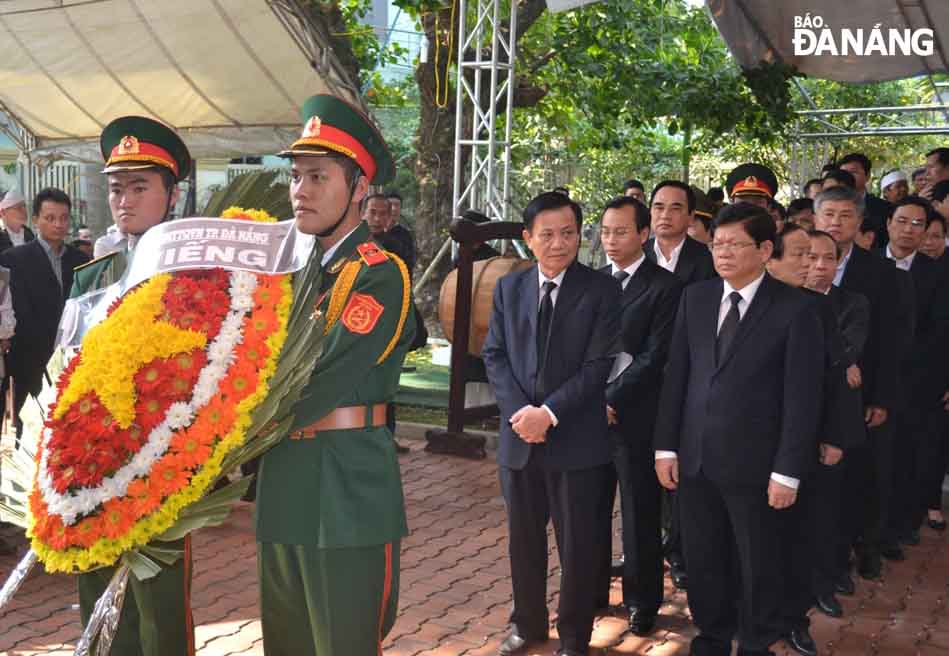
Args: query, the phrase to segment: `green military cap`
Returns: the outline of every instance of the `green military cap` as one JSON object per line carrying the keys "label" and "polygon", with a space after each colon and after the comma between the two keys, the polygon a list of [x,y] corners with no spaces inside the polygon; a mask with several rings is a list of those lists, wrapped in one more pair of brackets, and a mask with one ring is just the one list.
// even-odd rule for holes
{"label": "green military cap", "polygon": [[367,116],[354,106],[332,95],[322,94],[311,97],[304,102],[301,113],[304,126],[301,136],[286,150],[279,153],[279,157],[316,156],[339,153],[351,158],[356,162],[373,185],[385,184],[394,177],[395,169],[394,161],[382,136]]}
{"label": "green military cap", "polygon": [[745,195],[757,195],[772,198],[777,194],[778,184],[776,176],[769,167],[755,163],[745,163],[735,168],[727,177],[726,188],[730,199],[734,202],[735,197]]}
{"label": "green military cap", "polygon": [[172,172],[176,181],[184,180],[191,172],[191,156],[185,144],[173,129],[153,119],[139,116],[126,116],[115,119],[104,128],[100,138],[100,149],[106,164],[103,173],[154,168],[164,168]]}
{"label": "green military cap", "polygon": [[702,189],[694,185],[689,185],[695,197],[695,212],[697,215],[701,215],[710,219],[714,218],[715,211],[712,203]]}

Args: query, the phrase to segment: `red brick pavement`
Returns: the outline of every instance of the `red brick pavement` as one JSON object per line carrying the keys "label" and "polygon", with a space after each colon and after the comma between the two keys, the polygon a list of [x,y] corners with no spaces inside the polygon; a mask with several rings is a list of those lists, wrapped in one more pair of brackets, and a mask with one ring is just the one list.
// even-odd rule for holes
{"label": "red brick pavement", "polygon": [[[385,643],[385,656],[480,656],[494,653],[506,633],[510,594],[504,507],[499,495],[495,463],[490,459],[479,463],[427,454],[417,447],[401,460],[411,534],[403,543],[400,615]],[[841,621],[814,614],[812,629],[824,655],[844,656],[860,654],[949,656],[949,613],[945,612],[949,583],[949,552],[946,537],[924,528],[921,546],[909,548],[907,562],[886,566],[884,581],[874,583],[859,581],[856,596],[842,599],[847,613]],[[242,504],[224,526],[196,534],[193,597],[199,652],[202,656],[262,655],[251,507]],[[0,618],[0,656],[68,655],[80,631],[75,586],[70,576],[33,575]],[[591,654],[669,656],[688,653],[687,642],[692,634],[685,596],[669,587],[656,632],[646,639],[629,634],[622,616],[607,616],[597,619]],[[559,565],[551,537],[549,601],[552,613],[556,606]],[[0,580],[4,579],[15,559],[0,558]],[[556,639],[534,653],[545,656],[555,653]],[[17,537],[10,527],[0,531],[6,540]],[[619,603],[621,591],[614,585],[611,602]],[[779,654],[791,653],[782,643],[775,646]]]}

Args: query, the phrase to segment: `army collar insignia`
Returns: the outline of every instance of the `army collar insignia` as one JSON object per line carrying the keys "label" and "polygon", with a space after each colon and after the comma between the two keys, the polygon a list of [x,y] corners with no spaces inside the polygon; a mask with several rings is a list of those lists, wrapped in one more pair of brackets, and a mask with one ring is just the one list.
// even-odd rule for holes
{"label": "army collar insignia", "polygon": [[333,275],[338,274],[343,267],[347,262],[346,258],[340,258],[329,267],[328,272]]}

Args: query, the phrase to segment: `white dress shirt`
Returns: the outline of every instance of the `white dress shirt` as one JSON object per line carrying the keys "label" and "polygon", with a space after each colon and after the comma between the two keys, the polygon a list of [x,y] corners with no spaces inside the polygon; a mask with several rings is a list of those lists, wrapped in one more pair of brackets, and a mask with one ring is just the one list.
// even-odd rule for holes
{"label": "white dress shirt", "polygon": [[625,271],[628,275],[621,283],[622,288],[624,291],[629,282],[639,269],[645,257],[645,256],[642,252],[637,260],[627,267],[622,269],[615,263],[609,260],[611,268],[611,273],[615,278],[615,274],[621,270]]}
{"label": "white dress shirt", "polygon": [[[543,284],[549,281],[555,283],[556,286],[550,293],[551,304],[555,307],[561,286],[565,277],[566,269],[562,270],[558,275],[553,278],[549,278],[543,274],[539,266],[537,268],[539,288],[538,301],[538,312],[544,293]],[[548,414],[551,419],[553,426],[557,426],[558,420],[556,416],[548,406],[545,404],[541,406]]]}
{"label": "white dress shirt", "polygon": [[[720,307],[717,332],[722,324],[732,305],[729,297],[731,293],[737,291],[742,297],[738,304],[739,317],[743,319],[764,279],[765,273],[741,289],[735,290],[727,281],[723,281],[723,292]],[[800,480],[772,471],[770,478],[775,481],[787,487],[797,490]],[[677,453],[673,451],[667,451],[657,450],[655,454],[655,460],[677,458]]]}
{"label": "white dress shirt", "polygon": [[857,248],[852,244],[847,252],[841,259],[837,267],[836,273],[833,281],[833,285],[839,287],[845,274],[846,268],[848,264],[854,248]]}
{"label": "white dress shirt", "polygon": [[664,255],[660,247],[658,237],[654,241],[654,246],[653,246],[657,264],[668,271],[674,273],[680,255],[687,237],[685,237],[672,251],[668,260]]}
{"label": "white dress shirt", "polygon": [[894,261],[897,268],[909,272],[916,255],[917,251],[914,251],[904,258],[897,258],[892,252],[889,243],[886,247],[885,252],[887,258]]}

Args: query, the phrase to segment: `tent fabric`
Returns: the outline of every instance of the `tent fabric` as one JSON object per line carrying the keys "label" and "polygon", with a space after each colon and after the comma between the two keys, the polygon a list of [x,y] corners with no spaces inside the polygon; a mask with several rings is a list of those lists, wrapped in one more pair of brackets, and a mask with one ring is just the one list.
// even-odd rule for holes
{"label": "tent fabric", "polygon": [[179,130],[195,157],[222,157],[274,152],[288,144],[300,129],[299,107],[307,97],[316,93],[335,93],[358,105],[360,98],[346,87],[321,76],[270,5],[262,0],[0,0],[0,101],[2,108],[36,138],[36,156],[55,151],[60,155],[90,161],[100,160],[97,141],[102,128],[112,119],[129,113],[154,117]]}
{"label": "tent fabric", "polygon": [[[734,57],[743,68],[755,68],[762,62],[783,61],[809,76],[845,82],[865,83],[891,80],[949,71],[945,47],[949,47],[949,0],[852,0],[829,2],[822,0],[706,0],[707,7]],[[831,30],[829,36],[840,54],[834,57],[826,39],[820,55],[795,54],[795,20],[802,24],[806,17],[812,22],[819,16],[823,28],[810,27],[815,39],[820,39],[822,28]],[[899,46],[890,51],[891,30],[900,35],[922,29],[932,29],[932,55],[924,56],[926,39],[921,38],[916,49],[910,49],[908,56]],[[884,55],[869,47],[871,31],[877,26],[882,31],[888,52]],[[854,38],[861,29],[864,46],[859,50],[851,45],[844,56],[844,30],[849,30]],[[802,40],[797,52],[807,52],[809,43],[803,41],[806,35],[798,35]]]}

